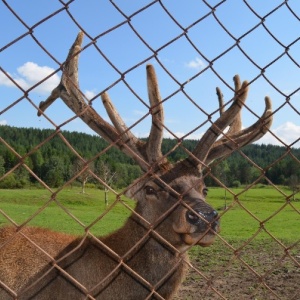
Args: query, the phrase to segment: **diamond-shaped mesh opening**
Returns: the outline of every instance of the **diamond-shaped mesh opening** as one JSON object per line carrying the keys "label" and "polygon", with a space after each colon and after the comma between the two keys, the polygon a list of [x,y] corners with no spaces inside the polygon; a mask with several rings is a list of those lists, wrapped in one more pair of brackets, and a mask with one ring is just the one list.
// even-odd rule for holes
{"label": "diamond-shaped mesh opening", "polygon": [[[300,222],[299,82],[299,10],[297,1],[200,1],[192,3],[181,1],[142,1],[135,3],[111,0],[91,3],[76,0],[44,3],[35,0],[29,8],[26,2],[0,1],[0,22],[2,30],[0,45],[0,299],[36,298],[75,299],[221,299],[299,299],[300,272],[299,226]],[[249,84],[248,100],[243,105],[246,82],[241,89],[237,74]],[[79,35],[75,48],[69,49],[79,31],[85,34],[83,44]]]}

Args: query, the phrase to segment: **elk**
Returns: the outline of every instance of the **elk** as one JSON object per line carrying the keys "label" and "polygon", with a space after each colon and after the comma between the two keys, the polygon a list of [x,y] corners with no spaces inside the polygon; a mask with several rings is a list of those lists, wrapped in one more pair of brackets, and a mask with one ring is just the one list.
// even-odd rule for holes
{"label": "elk", "polygon": [[8,226],[0,229],[0,299],[105,299],[173,299],[184,277],[189,265],[187,250],[194,245],[211,246],[220,230],[218,213],[205,201],[207,190],[203,180],[203,172],[214,160],[230,154],[234,150],[260,139],[269,129],[272,122],[271,99],[265,97],[265,111],[259,120],[248,128],[242,129],[241,110],[246,101],[249,84],[245,81],[241,83],[238,75],[234,77],[235,90],[231,105],[226,111],[221,91],[217,87],[220,115],[201,138],[195,148],[186,159],[171,164],[161,150],[164,125],[164,116],[162,103],[155,71],[151,64],[146,67],[149,102],[149,113],[153,118],[148,140],[144,141],[135,137],[119,115],[106,92],[100,96],[113,125],[102,118],[85,100],[79,88],[78,77],[78,59],[84,34],[80,32],[70,50],[64,66],[60,84],[55,88],[45,102],[40,102],[39,116],[58,98],[62,99],[68,107],[99,135],[132,158],[144,170],[144,175],[129,186],[126,190],[125,195],[136,200],[136,206],[123,227],[107,236],[97,237],[87,231],[84,237],[77,237],[44,229],[24,226],[16,227]]}

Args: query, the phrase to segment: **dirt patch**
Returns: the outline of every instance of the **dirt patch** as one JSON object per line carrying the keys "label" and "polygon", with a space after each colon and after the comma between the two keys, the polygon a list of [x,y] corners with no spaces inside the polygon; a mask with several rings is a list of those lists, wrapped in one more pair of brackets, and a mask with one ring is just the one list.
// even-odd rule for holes
{"label": "dirt patch", "polygon": [[235,252],[231,249],[224,249],[224,246],[218,245],[207,252],[200,250],[192,251],[190,256],[193,266],[182,286],[176,300],[222,299],[239,300],[249,299],[253,300],[280,299],[296,300],[300,299],[300,245],[296,245],[290,249],[287,250],[274,241],[268,242],[262,241],[253,245],[248,245],[244,247],[239,251]]}

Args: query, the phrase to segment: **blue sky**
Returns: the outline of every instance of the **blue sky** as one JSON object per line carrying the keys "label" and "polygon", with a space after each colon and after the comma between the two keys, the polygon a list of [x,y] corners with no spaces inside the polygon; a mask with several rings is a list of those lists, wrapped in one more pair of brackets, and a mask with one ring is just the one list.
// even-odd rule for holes
{"label": "blue sky", "polygon": [[[88,44],[97,37],[97,46],[103,54],[103,57],[92,44],[81,53],[79,64],[80,87],[89,99],[111,86],[109,93],[122,118],[130,126],[149,111],[128,88],[126,84],[144,101],[148,103],[146,82],[145,65],[150,62],[156,67],[162,98],[169,98],[165,103],[165,125],[178,137],[191,131],[206,120],[206,116],[190,101],[188,97],[209,114],[219,108],[215,91],[216,85],[222,89],[226,101],[234,95],[229,87],[233,85],[232,77],[239,73],[242,80],[252,81],[247,102],[248,110],[244,108],[243,117],[245,127],[255,122],[264,109],[264,96],[271,96],[275,112],[272,132],[288,145],[300,137],[300,79],[300,33],[300,2],[296,0],[283,1],[275,0],[269,1],[243,0],[209,1],[192,0],[138,1],[76,0],[69,3],[67,11],[60,1],[23,0],[19,1],[0,1],[0,23],[2,30],[0,40],[0,65],[5,74],[0,69],[0,124],[22,127],[54,128],[72,117],[72,113],[61,100],[57,100],[46,112],[51,122],[45,118],[36,116],[36,110],[30,101],[36,105],[46,98],[59,81],[61,75],[59,71],[49,79],[29,92],[27,98],[17,101],[25,94],[7,76],[13,78],[23,89],[27,90],[58,68],[63,63],[80,27],[87,33],[83,45]],[[84,123],[77,119],[61,127],[66,130],[93,133]],[[131,130],[139,137],[146,136],[150,127],[150,119],[146,118]],[[260,141],[265,143],[282,144],[269,133]],[[99,98],[94,100],[93,105],[99,114],[106,115]],[[207,127],[202,127],[188,137],[199,138]],[[172,79],[159,64],[158,60],[172,75]],[[121,74],[125,74],[126,85],[120,80]],[[209,6],[215,7],[213,15]],[[170,15],[163,9],[161,2],[168,11]],[[116,67],[113,69],[106,59]],[[216,73],[228,84],[222,82]],[[51,55],[45,52],[43,46]]]}

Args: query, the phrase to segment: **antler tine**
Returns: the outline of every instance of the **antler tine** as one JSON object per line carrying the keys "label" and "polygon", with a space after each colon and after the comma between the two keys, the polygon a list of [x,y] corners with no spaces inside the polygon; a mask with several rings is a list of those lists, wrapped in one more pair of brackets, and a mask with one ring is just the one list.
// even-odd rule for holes
{"label": "antler tine", "polygon": [[[241,111],[240,111],[229,125],[229,128],[226,134],[230,134],[238,131],[241,130],[242,126],[241,115]],[[224,104],[223,95],[220,88],[218,86],[216,89],[217,97],[218,95],[219,105],[220,114],[221,116],[224,112],[224,108],[225,108]],[[241,88],[241,83],[239,75],[235,75],[233,79],[234,80],[235,90],[235,97]]]}
{"label": "antler tine", "polygon": [[[122,124],[118,127],[118,130],[103,119],[91,106],[87,104],[80,90],[78,80],[78,63],[79,53],[81,49],[81,45],[83,40],[83,32],[79,32],[79,33],[69,52],[67,59],[64,65],[62,77],[59,85],[54,89],[49,97],[45,101],[40,103],[38,115],[45,111],[59,96],[71,110],[77,115],[94,131],[110,143],[113,143],[127,155],[131,157],[140,165],[143,170],[147,170],[149,165],[145,160],[145,158],[141,153],[137,151],[135,147],[137,140],[127,129],[127,127]],[[110,106],[113,107],[106,93],[103,95],[104,99],[106,103],[106,107]],[[122,125],[126,134],[123,137],[120,133]],[[115,113],[115,121],[120,119]]]}
{"label": "antler tine", "polygon": [[160,94],[158,82],[154,67],[151,65],[147,65],[146,69],[147,71],[147,78],[148,94],[150,105],[150,110],[152,117],[152,123],[149,138],[146,144],[146,150],[148,158],[150,164],[159,161],[162,157],[161,146],[163,138],[163,130],[164,114],[163,107]]}
{"label": "antler tine", "polygon": [[113,142],[118,139],[118,134],[114,128],[96,113],[92,107],[87,104],[83,97],[79,87],[78,76],[78,64],[79,54],[83,38],[83,32],[79,32],[75,41],[70,50],[63,68],[63,72],[61,80],[59,84],[52,92],[48,98],[40,103],[38,115],[45,111],[56,99],[60,97],[70,109],[82,119],[94,130],[109,142]]}
{"label": "antler tine", "polygon": [[234,79],[236,86],[235,96],[233,103],[228,110],[224,111],[220,116],[211,126],[202,137],[198,143],[194,151],[193,150],[193,155],[199,160],[197,164],[198,166],[200,161],[205,162],[211,148],[217,139],[223,132],[226,127],[229,126],[236,128],[239,122],[235,120],[240,118],[240,111],[246,100],[248,92],[248,82],[244,81],[242,85],[240,85],[238,76],[235,76]]}
{"label": "antler tine", "polygon": [[135,150],[136,152],[138,151],[137,146],[139,143],[142,144],[142,141],[141,141],[134,136],[118,113],[109,96],[107,92],[106,92],[101,95],[101,97],[102,101],[110,119],[115,127],[117,131],[124,143],[126,143],[130,148]]}
{"label": "antler tine", "polygon": [[[228,129],[227,134],[230,134],[238,131],[241,130],[242,126],[241,115],[241,109],[238,114],[235,117],[229,126],[229,131]],[[235,88],[235,96],[236,96],[238,92],[241,88],[241,83],[239,75],[235,75],[233,79],[234,80]],[[248,85],[248,82],[246,81],[243,82]]]}
{"label": "antler tine", "polygon": [[[66,84],[67,78],[68,78],[72,81],[74,85],[78,86],[78,70],[77,70],[79,53],[80,49],[83,39],[83,34],[84,33],[80,32],[77,36],[75,41],[72,46],[67,57],[65,65],[64,65],[62,77],[60,83],[57,87],[53,89],[50,96],[45,100],[47,101],[41,101],[39,106],[39,110],[37,114],[39,116],[58,98],[59,98],[62,92],[63,88],[68,86],[68,84]],[[69,76],[65,76],[66,73]],[[80,98],[83,98],[82,97],[80,94]]]}
{"label": "antler tine", "polygon": [[223,94],[220,88],[218,86],[216,89],[216,93],[218,97],[219,104],[219,108],[220,116],[224,113],[225,109]]}
{"label": "antler tine", "polygon": [[228,135],[227,134],[228,138],[225,137],[215,143],[210,151],[205,163],[208,164],[214,160],[220,157],[227,155],[238,148],[242,147],[246,145],[254,142],[260,139],[270,128],[272,124],[273,120],[272,103],[270,97],[265,97],[265,110],[263,114],[257,122],[247,128],[240,131],[232,135]]}
{"label": "antler tine", "polygon": [[148,140],[146,143],[136,138],[128,128],[118,113],[109,97],[107,93],[103,93],[101,96],[104,105],[108,114],[116,129],[120,135],[123,141],[127,143],[131,148],[141,152],[147,158],[147,162],[151,165],[155,162],[158,162],[159,165],[165,163],[166,161],[163,157],[161,150],[161,146],[163,138],[163,128],[164,116],[162,103],[158,85],[158,81],[156,76],[154,67],[151,65],[147,65],[146,70],[147,74],[147,78],[148,94],[150,105],[150,110],[152,117],[152,123],[150,132]]}

